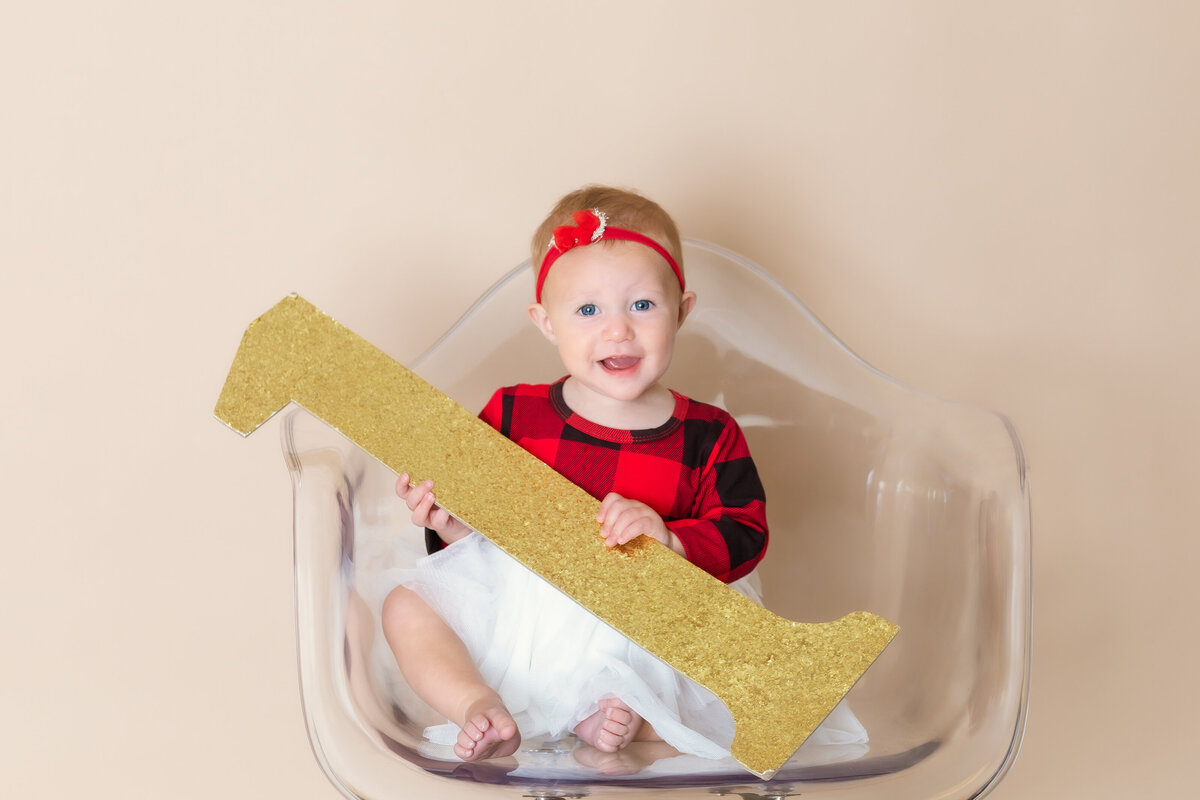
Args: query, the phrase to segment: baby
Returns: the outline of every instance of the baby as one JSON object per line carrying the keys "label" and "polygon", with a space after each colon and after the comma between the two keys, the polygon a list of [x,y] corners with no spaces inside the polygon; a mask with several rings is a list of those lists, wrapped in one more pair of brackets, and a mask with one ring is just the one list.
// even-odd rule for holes
{"label": "baby", "polygon": [[[747,575],[763,557],[767,536],[763,489],[740,429],[728,413],[671,391],[660,383],[672,359],[677,331],[696,304],[696,294],[686,289],[679,236],[674,222],[656,203],[629,191],[593,185],[567,195],[553,209],[533,238],[536,296],[527,311],[532,322],[557,350],[568,375],[550,385],[519,385],[498,389],[481,413],[482,419],[600,500],[597,532],[611,548],[647,535],[726,583]],[[727,756],[734,729],[728,711],[711,693],[667,667],[513,560],[436,504],[431,481],[412,486],[404,473],[395,487],[417,525],[427,527],[431,553],[412,570],[393,570],[382,616],[384,634],[410,688],[451,723],[425,733],[432,740],[453,740],[455,753],[465,761],[504,756],[516,751],[522,736],[574,734],[600,751],[612,754],[636,740],[662,740],[679,751],[715,758]]]}

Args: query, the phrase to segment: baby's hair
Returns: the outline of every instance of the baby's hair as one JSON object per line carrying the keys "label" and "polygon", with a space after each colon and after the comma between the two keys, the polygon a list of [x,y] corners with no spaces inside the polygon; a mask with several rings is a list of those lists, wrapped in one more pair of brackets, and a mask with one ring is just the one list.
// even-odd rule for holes
{"label": "baby's hair", "polygon": [[[537,275],[548,248],[555,227],[573,224],[572,213],[587,209],[597,209],[607,215],[607,225],[640,233],[657,241],[672,255],[682,271],[683,265],[681,242],[677,226],[668,213],[656,203],[634,191],[601,185],[588,185],[566,195],[558,202],[534,234],[531,244],[533,272]],[[605,240],[596,244],[606,246],[610,240]]]}

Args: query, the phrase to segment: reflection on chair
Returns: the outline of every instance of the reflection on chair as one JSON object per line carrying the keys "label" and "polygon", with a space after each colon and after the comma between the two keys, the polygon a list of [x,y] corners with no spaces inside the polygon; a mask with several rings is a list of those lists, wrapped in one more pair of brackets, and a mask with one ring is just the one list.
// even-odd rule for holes
{"label": "reflection on chair", "polygon": [[[1030,558],[1028,489],[1020,443],[1010,423],[1001,415],[922,394],[889,379],[854,356],[791,295],[746,259],[706,243],[686,241],[687,280],[701,300],[680,334],[668,386],[733,412],[745,431],[767,491],[772,546],[760,569],[767,608],[793,620],[824,621],[867,609],[899,623],[902,632],[848,696],[871,738],[868,746],[807,745],[768,783],[742,771],[692,758],[666,759],[633,774],[608,774],[572,759],[570,742],[524,742],[518,766],[459,762],[422,744],[422,728],[442,720],[407,690],[381,640],[374,576],[388,566],[413,561],[424,553],[423,537],[393,494],[395,475],[316,418],[297,408],[287,413],[281,430],[294,487],[297,613],[303,702],[313,749],[333,783],[350,799],[408,798],[462,781],[494,785],[497,796],[582,797],[616,784],[627,797],[704,797],[741,791],[764,797],[833,795],[840,799],[979,798],[1001,779],[1015,757],[1023,729],[1029,673]],[[555,380],[563,368],[525,316],[533,275],[525,264],[497,283],[413,368],[468,408],[479,409],[498,385]]]}

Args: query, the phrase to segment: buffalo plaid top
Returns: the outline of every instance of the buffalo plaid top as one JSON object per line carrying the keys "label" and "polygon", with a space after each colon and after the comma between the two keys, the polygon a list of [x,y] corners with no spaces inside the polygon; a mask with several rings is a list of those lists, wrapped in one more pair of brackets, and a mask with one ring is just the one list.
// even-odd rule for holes
{"label": "buffalo plaid top", "polygon": [[[578,416],[563,402],[563,378],[551,385],[519,385],[498,389],[481,413],[482,419],[599,500],[612,491],[645,503],[662,516],[668,527],[678,538],[689,561],[728,583],[749,573],[763,556],[768,540],[763,488],[739,426],[725,410],[675,394],[675,408],[671,419],[658,428],[632,431],[603,427]],[[429,540],[432,550],[442,546],[435,533]]]}

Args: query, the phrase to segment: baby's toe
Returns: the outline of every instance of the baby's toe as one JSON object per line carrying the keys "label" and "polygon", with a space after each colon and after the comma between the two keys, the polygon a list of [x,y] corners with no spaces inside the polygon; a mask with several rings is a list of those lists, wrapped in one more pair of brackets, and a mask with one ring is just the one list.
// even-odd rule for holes
{"label": "baby's toe", "polygon": [[488,723],[486,717],[468,720],[458,733],[455,749],[456,754],[465,760],[470,760],[474,756],[478,745],[484,738]]}
{"label": "baby's toe", "polygon": [[604,746],[609,748],[618,749],[624,744],[625,735],[624,731],[612,729],[606,726],[601,732],[598,738]]}
{"label": "baby's toe", "polygon": [[471,760],[475,751],[476,741],[464,732],[460,732],[453,749],[456,755],[463,760]]}
{"label": "baby's toe", "polygon": [[601,731],[619,739],[628,734],[630,727],[628,723],[618,720],[610,719],[605,721]]}
{"label": "baby's toe", "polygon": [[607,719],[611,722],[627,726],[633,721],[633,714],[628,708],[620,707],[609,709],[606,713]]}

